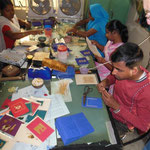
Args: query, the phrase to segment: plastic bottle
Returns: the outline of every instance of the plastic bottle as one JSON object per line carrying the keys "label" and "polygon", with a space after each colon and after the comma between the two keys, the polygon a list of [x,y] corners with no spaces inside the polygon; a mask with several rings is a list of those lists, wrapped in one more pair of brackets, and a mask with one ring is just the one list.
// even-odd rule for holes
{"label": "plastic bottle", "polygon": [[44,26],[45,36],[50,37],[51,37],[52,33],[52,30],[51,25],[46,25]]}
{"label": "plastic bottle", "polygon": [[68,54],[67,47],[64,45],[59,45],[57,49],[58,53],[58,60],[64,63],[66,63]]}

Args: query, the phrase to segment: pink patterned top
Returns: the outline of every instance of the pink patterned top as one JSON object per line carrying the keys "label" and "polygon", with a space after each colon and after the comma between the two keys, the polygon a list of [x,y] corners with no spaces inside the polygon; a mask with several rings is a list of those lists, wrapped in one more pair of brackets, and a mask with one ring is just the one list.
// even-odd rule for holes
{"label": "pink patterned top", "polygon": [[[104,51],[105,57],[103,58],[107,61],[111,60],[110,59],[110,57],[111,53],[115,51],[115,49],[123,44],[122,42],[120,43],[115,43],[114,45],[112,41],[108,41],[105,47],[104,46]],[[100,77],[101,81],[105,79],[110,73],[110,72],[104,65],[102,66],[97,67],[98,72],[98,73]],[[100,64],[96,62],[95,61],[96,66],[97,66]]]}
{"label": "pink patterned top", "polygon": [[[104,52],[105,56],[104,58],[107,62],[108,61],[110,60],[110,56],[112,52],[114,52],[116,48],[117,48],[123,44],[122,42],[120,43],[115,43],[114,45],[112,41],[108,41],[104,48]],[[105,79],[110,73],[110,69],[109,71],[104,65],[102,66],[97,67],[97,70],[101,81]],[[113,92],[113,86],[112,84],[109,88],[109,93],[112,94]],[[96,62],[95,61],[95,65],[97,66],[100,64]]]}

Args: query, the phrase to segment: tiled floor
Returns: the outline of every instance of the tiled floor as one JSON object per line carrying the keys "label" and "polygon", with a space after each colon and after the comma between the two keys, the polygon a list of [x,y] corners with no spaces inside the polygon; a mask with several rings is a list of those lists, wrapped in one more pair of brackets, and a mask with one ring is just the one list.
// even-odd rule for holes
{"label": "tiled floor", "polygon": [[[146,141],[146,138],[142,139],[144,140],[140,140],[134,143],[127,145],[123,147],[123,150],[143,150],[145,141]],[[128,133],[124,140],[122,141],[125,142],[126,142],[132,139],[133,139],[138,136],[136,132],[132,132],[134,133]]]}

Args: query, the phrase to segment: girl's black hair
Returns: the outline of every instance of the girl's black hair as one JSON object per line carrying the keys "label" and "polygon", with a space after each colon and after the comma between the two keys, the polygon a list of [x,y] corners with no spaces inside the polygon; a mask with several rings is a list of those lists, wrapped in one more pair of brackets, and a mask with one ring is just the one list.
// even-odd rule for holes
{"label": "girl's black hair", "polygon": [[126,26],[122,24],[119,20],[113,20],[109,22],[108,22],[106,26],[106,30],[107,28],[110,32],[117,31],[120,35],[122,40],[125,44],[128,40],[128,30]]}
{"label": "girl's black hair", "polygon": [[1,10],[5,9],[7,5],[12,5],[13,7],[13,2],[12,4],[11,0],[0,0],[0,10]]}

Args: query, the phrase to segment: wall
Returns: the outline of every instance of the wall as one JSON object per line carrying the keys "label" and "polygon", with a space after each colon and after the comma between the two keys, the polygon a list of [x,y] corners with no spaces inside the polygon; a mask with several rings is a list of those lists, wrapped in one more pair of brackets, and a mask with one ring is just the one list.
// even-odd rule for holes
{"label": "wall", "polygon": [[[144,39],[148,37],[150,34],[146,29],[142,27],[135,21],[137,18],[136,6],[134,2],[131,7],[128,15],[128,19],[126,24],[128,28],[129,32],[129,42],[133,42],[137,44],[141,43]],[[150,37],[147,41],[140,46],[142,49],[144,53],[144,58],[142,64],[143,67],[146,67],[148,64],[148,62],[150,58]],[[150,71],[150,68],[147,69]]]}
{"label": "wall", "polygon": [[125,1],[119,0],[88,0],[90,5],[91,4],[97,3],[101,4],[102,7],[108,12],[110,20],[117,19],[121,21],[121,22],[125,24],[127,20],[128,14],[128,13],[130,6],[131,0],[123,0]]}

